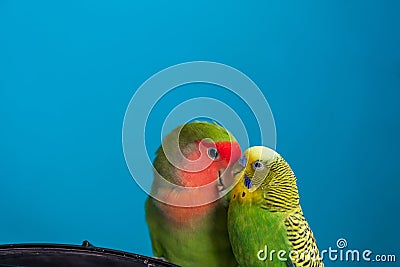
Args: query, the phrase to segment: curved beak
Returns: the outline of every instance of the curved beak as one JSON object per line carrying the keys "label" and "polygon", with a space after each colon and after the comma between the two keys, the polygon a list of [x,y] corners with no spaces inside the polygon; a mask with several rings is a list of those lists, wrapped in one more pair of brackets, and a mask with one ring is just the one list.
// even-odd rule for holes
{"label": "curved beak", "polygon": [[235,177],[240,173],[241,173],[244,168],[240,163],[239,161],[238,161],[233,164],[229,166],[225,169],[225,168],[219,170],[218,175],[218,188],[219,192],[229,189],[229,190],[236,184],[237,180]]}
{"label": "curved beak", "polygon": [[221,168],[223,169],[218,170],[218,174],[217,187],[219,192],[223,191],[225,188],[225,184],[222,177],[225,171],[225,169]]}

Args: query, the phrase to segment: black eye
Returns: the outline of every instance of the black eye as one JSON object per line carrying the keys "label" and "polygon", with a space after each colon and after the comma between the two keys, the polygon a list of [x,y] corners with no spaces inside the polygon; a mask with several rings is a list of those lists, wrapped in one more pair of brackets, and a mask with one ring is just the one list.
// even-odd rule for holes
{"label": "black eye", "polygon": [[264,164],[260,161],[255,161],[252,165],[253,169],[256,170],[260,170],[264,169]]}
{"label": "black eye", "polygon": [[210,149],[209,147],[207,152],[209,157],[213,160],[217,159],[219,156],[218,150],[216,148],[212,147]]}

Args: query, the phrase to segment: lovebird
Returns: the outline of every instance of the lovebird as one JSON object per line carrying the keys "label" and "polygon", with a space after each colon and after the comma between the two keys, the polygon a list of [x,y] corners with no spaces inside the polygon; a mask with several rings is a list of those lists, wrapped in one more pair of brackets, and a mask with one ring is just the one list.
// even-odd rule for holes
{"label": "lovebird", "polygon": [[299,201],[299,196],[295,174],[283,157],[273,150],[262,146],[255,146],[246,150],[239,162],[244,168],[236,176],[236,184],[233,189],[228,212],[228,232],[235,257],[241,267],[248,266],[254,267],[259,266],[323,266],[314,236],[303,214]]}
{"label": "lovebird", "polygon": [[228,203],[222,193],[233,183],[234,177],[230,169],[240,158],[242,153],[238,143],[231,133],[216,123],[200,122],[192,122],[178,127],[165,137],[153,163],[155,178],[152,187],[152,192],[145,203],[146,219],[150,234],[154,256],[164,259],[169,262],[182,266],[221,267],[232,267],[237,265],[230,243],[227,228],[227,215]]}

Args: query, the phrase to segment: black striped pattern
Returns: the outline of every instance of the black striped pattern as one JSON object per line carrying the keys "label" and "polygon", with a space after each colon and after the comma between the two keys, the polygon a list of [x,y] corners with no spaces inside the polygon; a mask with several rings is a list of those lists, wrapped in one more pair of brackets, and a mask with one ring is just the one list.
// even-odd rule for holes
{"label": "black striped pattern", "polygon": [[293,248],[299,256],[292,260],[296,267],[324,267],[323,263],[320,259],[320,255],[317,246],[316,241],[310,228],[304,216],[299,203],[299,196],[296,181],[296,177],[288,164],[281,156],[277,156],[270,166],[269,165],[270,170],[261,187],[265,201],[261,208],[274,212],[283,212],[287,214],[285,225],[287,227],[288,239]]}
{"label": "black striped pattern", "polygon": [[295,209],[299,206],[299,198],[298,191],[296,183],[296,178],[293,172],[285,160],[281,156],[277,156],[273,162],[269,167],[269,171],[266,179],[261,187],[264,193],[264,197],[265,201],[263,208],[267,209],[273,212],[284,212],[289,211]]}
{"label": "black striped pattern", "polygon": [[318,248],[313,234],[300,208],[287,217],[285,224],[287,228],[289,241],[293,248],[299,256],[294,259],[293,262],[297,267],[303,266],[312,267],[320,267],[324,266],[321,260]]}

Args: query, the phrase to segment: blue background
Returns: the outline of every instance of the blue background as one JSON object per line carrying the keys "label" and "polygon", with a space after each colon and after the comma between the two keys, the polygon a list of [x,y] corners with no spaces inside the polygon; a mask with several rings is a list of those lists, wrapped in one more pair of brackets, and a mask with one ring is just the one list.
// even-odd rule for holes
{"label": "blue background", "polygon": [[[231,65],[248,75],[263,91],[273,111],[277,128],[277,149],[291,164],[297,176],[303,210],[316,236],[320,248],[336,247],[336,239],[346,237],[350,248],[370,249],[377,253],[398,253],[398,215],[400,108],[398,103],[400,84],[400,22],[398,1],[262,1],[243,4],[236,1],[203,1],[199,3],[160,1],[128,1],[117,3],[101,1],[14,1],[2,0],[0,7],[0,243],[45,242],[78,244],[86,238],[96,245],[148,255],[152,255],[144,214],[143,206],[146,195],[135,183],[127,169],[122,152],[121,135],[124,112],[135,90],[151,75],[170,65],[193,60],[209,60]],[[345,264],[328,262],[328,266]]]}

